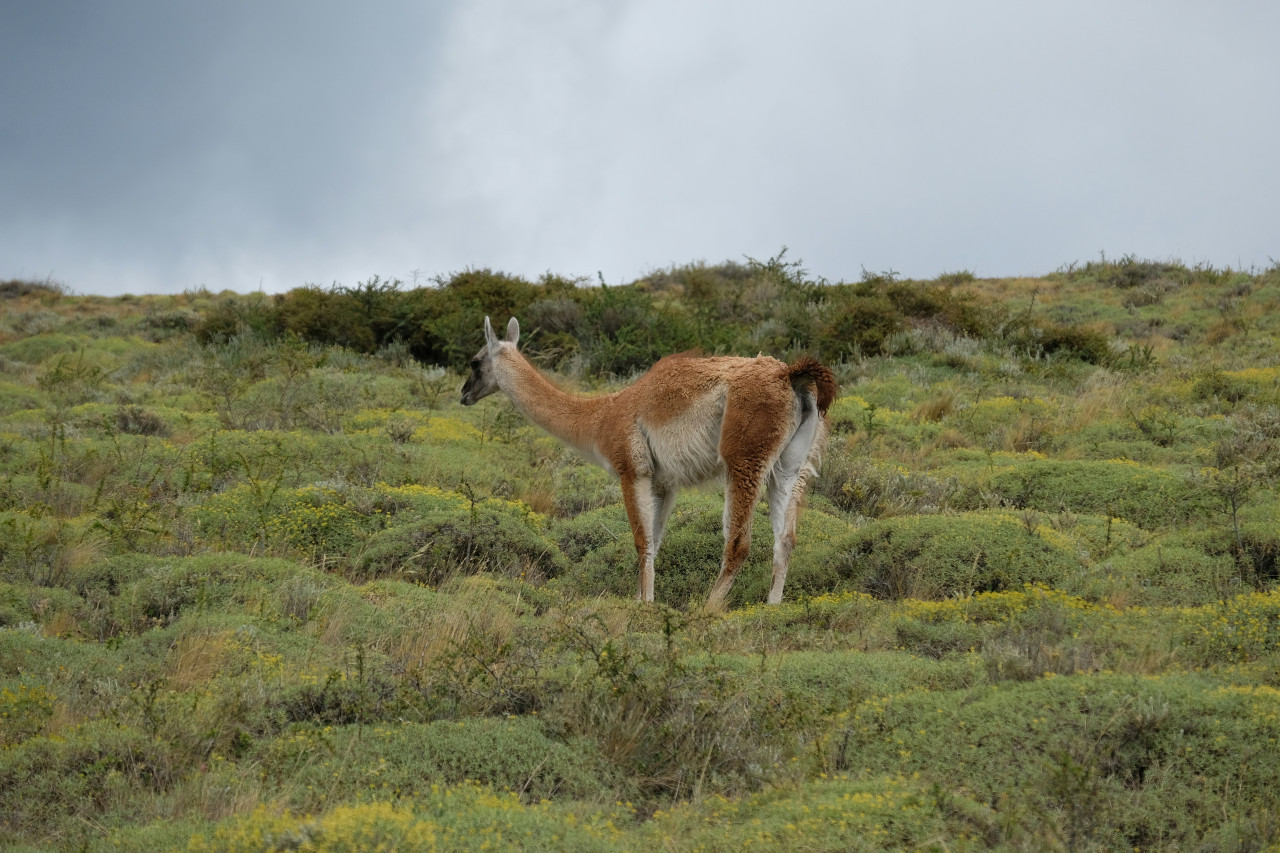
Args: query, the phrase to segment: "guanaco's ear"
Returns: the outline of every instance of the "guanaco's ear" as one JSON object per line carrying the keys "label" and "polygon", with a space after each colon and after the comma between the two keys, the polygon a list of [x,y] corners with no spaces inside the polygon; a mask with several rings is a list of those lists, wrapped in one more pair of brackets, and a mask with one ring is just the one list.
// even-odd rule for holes
{"label": "guanaco's ear", "polygon": [[515,317],[511,317],[507,327],[507,335],[506,340],[514,345],[518,343],[519,335],[520,331],[518,322]]}
{"label": "guanaco's ear", "polygon": [[495,334],[491,325],[490,319],[487,315],[484,319],[484,330],[487,347],[491,355],[495,354],[498,347],[499,341]]}

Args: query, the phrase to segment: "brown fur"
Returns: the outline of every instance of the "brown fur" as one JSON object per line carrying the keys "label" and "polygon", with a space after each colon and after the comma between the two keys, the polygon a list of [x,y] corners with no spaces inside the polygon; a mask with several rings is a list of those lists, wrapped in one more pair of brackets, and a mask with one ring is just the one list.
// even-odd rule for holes
{"label": "brown fur", "polygon": [[552,384],[517,351],[519,325],[511,319],[506,340],[498,340],[486,320],[487,346],[472,360],[473,371],[463,389],[463,404],[472,404],[500,388],[528,418],[618,476],[640,563],[639,598],[653,600],[653,565],[677,489],[723,475],[726,483],[725,547],[721,570],[707,604],[720,606],[750,548],[752,515],[767,484],[775,541],[774,577],[769,602],[780,601],[795,532],[795,518],[808,478],[813,475],[828,431],[826,413],[837,391],[830,369],[809,357],[789,366],[773,358],[705,357],[689,352],[664,357],[629,388],[593,398],[568,394]]}

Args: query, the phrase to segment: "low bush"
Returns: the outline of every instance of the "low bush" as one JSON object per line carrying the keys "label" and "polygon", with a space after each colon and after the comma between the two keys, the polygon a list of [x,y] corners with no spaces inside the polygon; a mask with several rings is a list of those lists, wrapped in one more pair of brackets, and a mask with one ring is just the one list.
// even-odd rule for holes
{"label": "low bush", "polygon": [[[1280,841],[1275,798],[1280,581],[1277,269],[1247,274],[1121,259],[1038,279],[979,279],[964,272],[921,283],[886,272],[832,285],[780,256],[762,262],[674,268],[626,286],[468,270],[413,290],[383,279],[272,296],[207,293],[105,299],[12,292],[0,328],[0,847],[7,849],[325,849],[387,847],[594,849],[852,848],[1264,850]],[[844,390],[830,410],[834,433],[800,522],[785,602],[766,607],[772,539],[763,505],[757,507],[752,553],[724,614],[701,609],[723,554],[721,490],[681,495],[657,568],[657,594],[668,606],[634,602],[637,561],[616,478],[566,451],[501,397],[462,408],[456,372],[480,346],[484,315],[522,320],[522,349],[578,389],[607,393],[660,357],[696,345],[711,353],[828,359]]]}
{"label": "low bush", "polygon": [[[553,804],[526,805],[513,793],[502,793],[470,782],[452,788],[438,787],[416,799],[397,802],[380,801],[340,806],[318,817],[273,813],[265,808],[194,835],[185,849],[194,853],[213,850],[222,853],[283,853],[292,849],[329,853],[353,850],[429,850],[474,851],[502,849],[559,850],[574,853],[605,849],[622,835],[616,823],[622,823],[627,812],[613,807],[572,811]],[[130,846],[127,836],[120,843]]]}
{"label": "low bush", "polygon": [[107,813],[127,810],[137,796],[167,793],[189,768],[185,758],[140,730],[105,721],[90,723],[56,737],[34,737],[0,752],[0,841],[7,843],[23,837],[40,838],[70,830],[71,837],[85,836],[84,822],[92,823]]}
{"label": "low bush", "polygon": [[579,739],[564,743],[548,738],[536,716],[386,725],[321,727],[303,725],[261,745],[253,757],[267,785],[279,789],[288,807],[315,813],[330,803],[415,797],[429,793],[434,787],[457,786],[469,781],[513,791],[532,802],[555,797],[571,799],[612,801],[609,792],[616,783],[591,741]]}
{"label": "low bush", "polygon": [[717,796],[697,804],[685,804],[655,813],[653,820],[635,832],[646,848],[697,851],[734,851],[752,848],[821,851],[930,850],[938,838],[948,837],[948,850],[983,850],[996,835],[996,817],[992,810],[961,793],[945,795],[913,780],[889,776],[856,779],[839,775],[792,787],[780,787],[732,801]]}
{"label": "low bush", "polygon": [[915,598],[935,599],[978,592],[1021,588],[1026,583],[1058,584],[1081,570],[1080,561],[1064,541],[1041,528],[1032,533],[1018,519],[1006,514],[971,513],[959,516],[906,516],[874,522],[829,545],[829,560],[797,567],[788,578],[796,591],[813,595],[840,590],[857,590],[885,599]]}
{"label": "low bush", "polygon": [[523,516],[482,504],[470,509],[436,510],[408,523],[397,524],[370,537],[352,567],[358,578],[396,576],[433,586],[457,574],[472,574],[485,571],[507,576],[539,580],[557,576],[566,570],[566,563],[556,544],[545,537],[539,526]]}
{"label": "low bush", "polygon": [[[299,572],[298,566],[291,562],[229,554],[189,557],[158,558],[132,555],[115,559],[98,571],[82,573],[76,580],[79,586],[90,599],[107,602],[115,631],[140,632],[156,626],[172,624],[190,610],[223,608],[255,598],[263,585],[279,583]],[[93,590],[112,594],[110,598],[94,597]]]}
{"label": "low bush", "polygon": [[54,698],[43,685],[26,683],[21,680],[0,686],[0,749],[11,747],[44,731],[54,713]]}
{"label": "low bush", "polygon": [[1123,518],[1147,529],[1157,529],[1212,515],[1217,509],[1213,496],[1186,477],[1122,460],[1102,461],[1033,459],[995,470],[986,480],[986,487],[1007,500],[1010,506],[1049,512],[1068,511]]}
{"label": "low bush", "polygon": [[[870,772],[905,772],[988,803],[1001,796],[1002,812],[1038,816],[1047,842],[1071,848],[1129,849],[1194,845],[1228,821],[1274,811],[1279,806],[1280,760],[1271,744],[1280,732],[1274,687],[1233,687],[1196,674],[1145,678],[1101,674],[1045,679],[1021,685],[1002,684],[944,695],[914,693],[870,700],[850,709],[847,725],[834,731],[821,761],[828,772],[856,766]],[[1202,781],[1225,774],[1234,780],[1231,790],[1205,788]],[[1035,825],[1029,821],[1013,824],[1021,832]]]}
{"label": "low bush", "polygon": [[915,513],[928,514],[950,509],[960,486],[954,478],[939,478],[923,471],[913,471],[901,465],[878,464],[848,455],[829,454],[823,466],[822,474],[812,486],[816,493],[828,499],[837,508],[849,513],[870,518],[881,518]]}

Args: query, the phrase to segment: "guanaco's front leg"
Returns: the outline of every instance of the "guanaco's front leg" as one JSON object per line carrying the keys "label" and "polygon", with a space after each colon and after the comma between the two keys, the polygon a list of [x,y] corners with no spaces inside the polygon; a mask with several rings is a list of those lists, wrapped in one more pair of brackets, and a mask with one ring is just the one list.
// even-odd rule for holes
{"label": "guanaco's front leg", "polygon": [[651,477],[625,474],[620,477],[625,507],[631,528],[639,562],[638,600],[648,602],[654,601],[654,565],[656,557],[657,539],[654,534],[655,524],[655,499]]}

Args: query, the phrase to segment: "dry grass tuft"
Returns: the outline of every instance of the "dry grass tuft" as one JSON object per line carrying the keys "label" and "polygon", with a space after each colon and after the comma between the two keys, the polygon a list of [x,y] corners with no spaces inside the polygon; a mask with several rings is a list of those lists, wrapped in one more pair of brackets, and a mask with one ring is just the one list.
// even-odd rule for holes
{"label": "dry grass tuft", "polygon": [[519,499],[535,512],[545,515],[554,515],[556,507],[555,500],[556,495],[553,483],[543,480],[539,480],[532,483],[519,495]]}
{"label": "dry grass tuft", "polygon": [[230,635],[226,632],[195,632],[181,637],[170,652],[169,667],[169,682],[175,689],[185,690],[206,682],[216,676],[226,660]]}
{"label": "dry grass tuft", "polygon": [[942,431],[932,443],[928,446],[928,453],[941,449],[969,448],[973,444],[964,433],[956,429],[949,429]]}
{"label": "dry grass tuft", "polygon": [[937,422],[955,410],[954,394],[948,392],[918,405],[911,413],[911,418],[916,421]]}
{"label": "dry grass tuft", "polygon": [[1009,452],[1022,453],[1040,448],[1048,434],[1047,426],[1043,420],[1027,413],[1022,413],[1018,418],[1016,422],[999,431],[998,448]]}
{"label": "dry grass tuft", "polygon": [[454,602],[449,609],[424,614],[419,624],[392,640],[388,649],[389,657],[401,664],[408,671],[428,671],[435,664],[476,641],[490,648],[498,648],[510,642],[516,628],[516,615],[502,598],[496,597],[481,583],[467,583],[477,578],[467,578],[457,582]]}
{"label": "dry grass tuft", "polygon": [[52,615],[44,625],[44,633],[49,636],[68,638],[78,636],[80,632],[78,622],[73,614],[65,611],[58,611]]}
{"label": "dry grass tuft", "polygon": [[216,821],[251,812],[261,804],[261,781],[248,774],[237,774],[229,768],[217,767],[211,768],[205,763],[201,768],[202,772],[195,774],[176,792],[175,801],[180,813],[196,812],[207,820]]}
{"label": "dry grass tuft", "polygon": [[1207,332],[1205,336],[1204,343],[1209,346],[1218,345],[1235,334],[1239,331],[1238,324],[1228,320],[1223,320],[1211,327]]}
{"label": "dry grass tuft", "polygon": [[319,635],[320,641],[329,647],[343,647],[346,642],[346,631],[350,618],[340,609],[325,614],[321,620]]}

